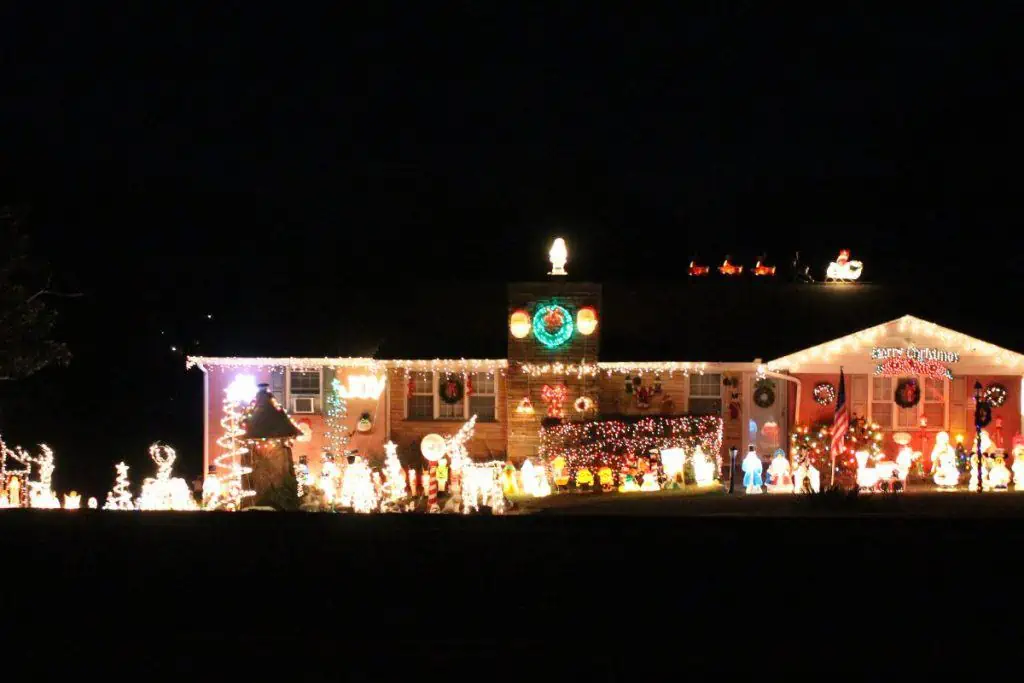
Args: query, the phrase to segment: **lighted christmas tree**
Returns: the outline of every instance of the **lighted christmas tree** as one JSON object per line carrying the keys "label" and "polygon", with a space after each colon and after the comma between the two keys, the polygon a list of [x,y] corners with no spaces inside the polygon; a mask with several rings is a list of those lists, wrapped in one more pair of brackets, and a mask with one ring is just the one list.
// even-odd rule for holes
{"label": "lighted christmas tree", "polygon": [[242,458],[248,451],[241,438],[244,434],[243,421],[245,414],[245,407],[251,400],[257,390],[254,379],[250,376],[239,376],[225,391],[221,424],[223,432],[216,442],[223,451],[214,461],[221,484],[219,494],[210,500],[207,509],[238,510],[244,498],[255,495],[254,491],[243,488],[243,476],[252,472],[250,468],[243,465]]}
{"label": "lighted christmas tree", "polygon": [[122,461],[115,466],[117,475],[114,487],[107,495],[103,509],[108,510],[133,510],[134,506],[131,493],[129,488],[130,484],[128,477],[128,472],[129,466]]}
{"label": "lighted christmas tree", "polygon": [[340,497],[337,503],[342,507],[350,508],[356,513],[371,513],[377,506],[377,498],[370,468],[364,460],[358,458],[355,462],[349,465],[345,470]]}
{"label": "lighted christmas tree", "polygon": [[325,450],[337,458],[344,457],[349,441],[349,435],[347,429],[342,421],[347,417],[347,401],[341,396],[342,383],[335,377],[331,383],[331,387],[326,398],[325,413]]}

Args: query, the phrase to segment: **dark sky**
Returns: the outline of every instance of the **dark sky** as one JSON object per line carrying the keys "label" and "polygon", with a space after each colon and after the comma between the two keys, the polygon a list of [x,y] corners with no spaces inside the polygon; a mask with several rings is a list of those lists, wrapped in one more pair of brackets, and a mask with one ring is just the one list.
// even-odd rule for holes
{"label": "dark sky", "polygon": [[[484,301],[506,281],[539,276],[550,235],[566,235],[573,249],[571,273],[597,281],[680,280],[689,257],[751,259],[764,250],[781,265],[797,250],[814,263],[825,263],[844,245],[870,265],[872,279],[950,299],[951,309],[971,306],[957,295],[974,278],[999,283],[993,297],[1019,298],[1021,209],[1016,189],[1021,143],[1019,12],[982,10],[965,3],[936,3],[907,14],[868,13],[857,3],[832,3],[817,13],[767,14],[755,3],[690,3],[675,12],[601,12],[591,3],[495,8],[509,3],[463,3],[439,12],[374,2],[359,10],[311,12],[286,5],[271,13],[238,2],[159,9],[145,3],[111,12],[47,5],[0,10],[0,201],[29,204],[36,252],[51,262],[61,281],[87,297],[60,305],[74,365],[0,390],[0,428],[11,442],[51,441],[58,449],[58,484],[103,487],[109,477],[94,474],[123,456],[141,467],[149,440],[174,441],[193,472],[200,452],[198,380],[169,349],[249,353],[268,348],[320,346],[322,353],[359,353],[404,332],[403,296],[422,291],[429,280],[461,280]],[[481,316],[468,299],[436,301],[437,316]]]}

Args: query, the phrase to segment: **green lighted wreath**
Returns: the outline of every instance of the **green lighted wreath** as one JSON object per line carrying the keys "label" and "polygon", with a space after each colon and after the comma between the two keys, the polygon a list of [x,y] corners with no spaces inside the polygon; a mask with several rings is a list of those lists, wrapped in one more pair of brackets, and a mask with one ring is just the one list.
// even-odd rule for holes
{"label": "green lighted wreath", "polygon": [[571,337],[574,330],[572,316],[567,309],[556,304],[548,304],[538,308],[534,315],[532,328],[535,337],[541,344],[550,349],[556,348],[567,342]]}

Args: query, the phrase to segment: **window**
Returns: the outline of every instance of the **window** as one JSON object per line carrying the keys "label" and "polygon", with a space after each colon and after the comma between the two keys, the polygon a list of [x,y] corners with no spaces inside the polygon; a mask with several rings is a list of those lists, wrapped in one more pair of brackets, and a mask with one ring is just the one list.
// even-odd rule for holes
{"label": "window", "polygon": [[494,421],[496,416],[496,381],[493,375],[483,372],[471,374],[473,392],[469,397],[469,415],[476,414],[479,421]]}
{"label": "window", "polygon": [[893,382],[891,377],[872,377],[871,419],[875,422],[884,430],[893,429],[893,411],[895,404],[893,398]]}
{"label": "window", "polygon": [[922,417],[926,418],[928,426],[945,426],[946,381],[942,379],[925,378],[922,399]]}
{"label": "window", "polygon": [[690,375],[689,392],[689,412],[698,415],[721,415],[722,406],[721,395],[721,374],[716,374]]}
{"label": "window", "polygon": [[292,371],[290,378],[291,383],[290,388],[291,394],[310,395],[319,395],[321,391],[321,380],[319,371]]}
{"label": "window", "polygon": [[321,384],[322,380],[320,370],[289,370],[288,375],[288,392],[290,404],[287,408],[293,412],[319,412],[321,408]]}
{"label": "window", "polygon": [[[905,431],[914,431],[920,429],[920,420],[926,417],[928,429],[942,430],[948,429],[946,408],[950,393],[950,385],[947,380],[924,377],[873,377],[871,385],[870,418],[884,430]],[[909,408],[902,408],[894,401],[894,393],[898,382],[905,379],[917,379],[921,389],[921,399],[917,405]]]}
{"label": "window", "polygon": [[[440,399],[439,385],[451,376],[441,373],[421,372],[412,374],[410,391],[407,400],[407,420],[465,420],[469,415],[476,414],[481,422],[493,421],[497,420],[497,381],[494,375],[486,372],[470,373],[469,377],[472,387],[472,393],[463,388],[463,399],[451,405]],[[460,374],[453,377],[461,380],[463,376]]]}
{"label": "window", "polygon": [[407,404],[408,419],[433,419],[434,415],[433,410],[433,373],[414,373],[410,380],[411,386]]}
{"label": "window", "polygon": [[438,408],[437,415],[439,419],[464,419],[465,415],[465,404],[466,400],[465,391],[465,379],[461,374],[450,375],[438,373],[437,381],[439,390],[442,383],[446,383],[454,380],[463,382],[463,398],[461,401],[451,404],[441,400],[439,395],[437,396]]}

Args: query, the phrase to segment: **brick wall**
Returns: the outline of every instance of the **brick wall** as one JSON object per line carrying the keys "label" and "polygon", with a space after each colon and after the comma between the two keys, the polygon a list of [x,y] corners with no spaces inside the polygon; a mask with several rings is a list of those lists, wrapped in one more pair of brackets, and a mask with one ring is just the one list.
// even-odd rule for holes
{"label": "brick wall", "polygon": [[[541,394],[544,384],[563,384],[569,389],[563,409],[567,417],[572,417],[574,400],[584,394],[599,398],[599,382],[598,378],[554,377],[530,377],[519,371],[521,363],[543,364],[559,362],[567,364],[585,362],[592,363],[598,361],[602,311],[601,304],[601,285],[556,279],[547,282],[515,283],[508,285],[508,308],[506,322],[514,311],[523,309],[532,317],[538,306],[554,302],[566,308],[574,317],[581,307],[594,306],[598,315],[598,328],[592,335],[585,336],[575,332],[567,343],[555,349],[548,349],[538,342],[532,333],[523,339],[517,339],[507,332],[509,368],[508,383],[508,457],[517,464],[536,454],[539,443],[539,428],[547,408]],[[531,417],[515,414],[516,404],[528,395],[536,412]]]}
{"label": "brick wall", "polygon": [[[388,377],[390,392],[389,417],[391,438],[399,447],[399,456],[405,464],[417,466],[423,463],[418,443],[426,434],[437,433],[445,436],[456,433],[465,420],[410,420],[406,418],[407,382],[404,370],[391,369]],[[495,459],[502,460],[506,459],[507,413],[507,380],[498,373],[495,378],[496,404],[496,414],[494,422],[477,422],[473,438],[466,446],[474,459],[486,460]]]}

